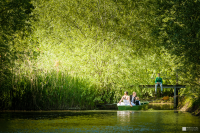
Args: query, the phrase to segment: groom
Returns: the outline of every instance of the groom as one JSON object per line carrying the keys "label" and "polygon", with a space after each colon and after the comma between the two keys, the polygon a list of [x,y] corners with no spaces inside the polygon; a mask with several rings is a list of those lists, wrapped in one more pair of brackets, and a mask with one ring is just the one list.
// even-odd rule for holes
{"label": "groom", "polygon": [[136,97],[136,92],[133,92],[133,95],[130,95],[130,99],[131,105],[135,105]]}

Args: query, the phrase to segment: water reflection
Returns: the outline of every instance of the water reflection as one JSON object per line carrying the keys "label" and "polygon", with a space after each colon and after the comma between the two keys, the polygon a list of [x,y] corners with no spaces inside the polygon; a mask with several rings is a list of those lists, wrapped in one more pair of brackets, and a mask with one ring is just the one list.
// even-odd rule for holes
{"label": "water reflection", "polygon": [[174,110],[174,113],[178,113],[179,111],[178,110]]}
{"label": "water reflection", "polygon": [[118,123],[123,124],[127,124],[125,123],[130,122],[130,112],[128,111],[117,111],[117,119]]}
{"label": "water reflection", "polygon": [[[166,118],[171,118],[170,121],[173,122],[173,119],[174,116],[170,116],[170,115],[172,112],[171,110],[169,114],[169,111],[158,111],[152,110],[150,111],[117,111],[117,121],[119,125],[127,127],[129,131],[133,131],[142,132],[140,131],[149,132],[156,131],[160,132],[168,130],[169,131],[173,131],[171,130],[175,128],[175,124],[172,124],[167,121],[168,128],[165,123]],[[174,121],[175,122],[176,124],[176,121]]]}
{"label": "water reflection", "polygon": [[0,112],[0,132],[103,132],[101,133],[110,132],[170,132],[182,132],[182,127],[198,127],[200,124],[200,119],[197,117],[191,115],[190,113],[171,110],[155,110],[151,110],[125,111],[118,111],[110,110],[104,111],[100,110],[92,111],[91,110],[85,111],[73,111],[51,112],[19,112],[15,113],[9,112]]}
{"label": "water reflection", "polygon": [[136,111],[117,111],[117,120],[118,124],[125,125],[131,125],[136,121],[134,120],[138,118],[135,117],[140,117],[141,113],[140,115],[140,112]]}
{"label": "water reflection", "polygon": [[185,126],[189,126],[189,125],[193,127],[196,126],[198,127],[200,123],[200,119],[198,119],[198,117],[193,116],[189,113],[187,112],[182,112],[175,110],[155,110],[151,109],[153,110],[137,111],[117,111],[117,123],[122,126],[128,127],[130,131],[131,130],[139,132],[143,131],[148,132],[181,132],[182,127]]}

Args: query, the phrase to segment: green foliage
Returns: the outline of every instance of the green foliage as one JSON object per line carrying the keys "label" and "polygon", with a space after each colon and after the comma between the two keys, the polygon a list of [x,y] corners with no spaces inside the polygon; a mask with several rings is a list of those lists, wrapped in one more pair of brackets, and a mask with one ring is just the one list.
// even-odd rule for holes
{"label": "green foliage", "polygon": [[199,59],[199,51],[200,47],[199,40],[199,32],[200,24],[199,26],[200,18],[200,13],[198,12],[200,8],[200,1],[193,0],[191,1],[184,0],[180,1],[170,0],[171,1],[165,0],[163,1],[158,1],[161,10],[157,10],[157,15],[159,14],[160,16],[156,18],[158,19],[157,24],[159,25],[155,28],[157,28],[158,38],[159,38],[162,45],[173,54],[177,55],[183,59],[184,57],[184,62],[190,63],[194,63],[200,65]]}
{"label": "green foliage", "polygon": [[16,58],[20,58],[19,55],[22,54],[17,51],[24,51],[20,48],[25,48],[24,44],[22,47],[16,47],[20,45],[17,43],[19,39],[24,38],[29,31],[30,30],[28,20],[29,19],[32,6],[29,2],[31,1],[26,0],[21,0],[17,1],[9,0],[1,0],[0,3],[0,8],[1,6],[0,13],[0,99],[2,106],[0,107],[4,107],[4,103],[10,105],[10,103],[12,96],[8,96],[7,94],[11,89],[12,91],[11,85],[12,87],[12,79],[14,72],[13,74],[13,69],[14,61]]}
{"label": "green foliage", "polygon": [[[196,11],[199,7],[198,5],[193,8],[196,1],[176,1],[172,0],[168,1],[146,0],[109,0],[105,1],[101,0],[74,0],[70,1],[62,0],[50,0],[46,1],[40,0],[22,1],[2,1],[1,20],[8,18],[8,23],[2,21],[1,26],[1,31],[2,35],[0,38],[1,50],[1,64],[0,68],[1,72],[1,92],[0,102],[4,104],[2,108],[46,109],[65,109],[71,107],[94,108],[97,104],[118,102],[123,92],[127,90],[130,94],[135,90],[140,98],[147,92],[151,97],[155,89],[140,89],[137,85],[146,84],[153,84],[158,72],[160,72],[165,84],[176,84],[177,75],[178,73],[178,83],[196,86],[199,86],[199,61],[198,48],[199,44],[198,35],[199,17]],[[198,87],[187,88],[180,91],[182,96],[191,90],[191,94],[200,93]],[[20,5],[14,8],[13,5]]]}
{"label": "green foliage", "polygon": [[199,12],[200,6],[200,1],[196,0],[187,1],[187,0],[178,1],[172,0],[164,0],[160,1],[157,1],[157,9],[155,13],[157,27],[155,27],[153,31],[153,35],[158,39],[157,45],[162,46],[172,55],[175,57],[174,62],[177,66],[176,70],[179,75],[179,84],[187,84],[189,88],[181,90],[181,92],[183,95],[188,93],[192,95],[199,94],[199,90],[200,82],[199,83],[200,75],[200,48],[199,38],[200,20],[200,16]]}

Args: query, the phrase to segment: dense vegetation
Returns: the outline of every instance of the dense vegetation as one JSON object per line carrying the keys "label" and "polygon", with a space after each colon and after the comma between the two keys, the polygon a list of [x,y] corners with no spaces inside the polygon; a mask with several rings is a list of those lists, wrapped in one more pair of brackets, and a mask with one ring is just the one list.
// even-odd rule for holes
{"label": "dense vegetation", "polygon": [[[187,85],[187,89],[181,89],[180,94],[194,99],[194,103],[198,103],[200,91],[200,45],[199,40],[200,30],[200,17],[199,13],[200,5],[200,1],[196,0],[187,1],[185,0],[86,0],[75,0],[71,1],[61,0],[50,0],[46,1],[40,0],[21,0],[17,1],[11,0],[4,0],[0,2],[0,25],[0,58],[1,62],[0,67],[0,106],[1,109],[66,109],[70,107],[77,107],[91,109],[101,103],[113,103],[118,101],[124,91],[128,89],[129,93],[135,90],[140,98],[145,94],[153,95],[154,89],[140,89],[137,85],[144,84],[154,84],[154,80],[158,72],[160,72],[165,84],[183,84]],[[165,94],[169,94],[170,90],[165,89]]]}

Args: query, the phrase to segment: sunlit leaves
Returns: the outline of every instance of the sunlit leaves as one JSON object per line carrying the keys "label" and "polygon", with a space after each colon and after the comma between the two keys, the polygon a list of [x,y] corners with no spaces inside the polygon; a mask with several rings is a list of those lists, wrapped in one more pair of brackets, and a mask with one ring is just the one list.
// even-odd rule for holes
{"label": "sunlit leaves", "polygon": [[[43,89],[51,95],[60,95],[59,99],[63,98],[65,93],[69,93],[71,97],[78,94],[89,101],[92,106],[92,101],[99,102],[101,101],[114,102],[107,99],[111,94],[103,91],[110,89],[114,92],[116,97],[115,101],[120,97],[121,93],[119,90],[137,91],[141,94],[147,90],[141,91],[137,86],[143,84],[154,84],[154,79],[159,71],[160,72],[165,84],[175,84],[176,80],[176,74],[178,71],[181,81],[185,72],[189,75],[198,74],[189,69],[199,69],[193,64],[183,64],[189,60],[193,62],[197,61],[196,58],[192,58],[191,53],[194,57],[198,57],[198,41],[199,31],[193,27],[193,23],[197,27],[198,14],[191,10],[184,10],[191,8],[189,4],[184,7],[180,5],[175,1],[137,0],[134,1],[130,0],[73,0],[69,1],[63,0],[51,0],[47,1],[39,0],[32,0],[34,9],[31,13],[33,17],[28,22],[31,26],[31,34],[26,34],[30,36],[23,36],[24,32],[19,31],[15,32],[13,36],[8,35],[7,32],[0,32],[4,35],[0,38],[2,42],[7,38],[11,39],[14,36],[13,42],[15,42],[15,46],[9,47],[14,51],[19,51],[23,53],[16,56],[23,61],[16,60],[13,73],[16,73],[20,67],[23,72],[31,82],[35,75],[34,72],[38,72],[36,77],[54,71],[59,73],[62,72],[63,76],[54,74],[48,76],[49,80],[46,78],[41,78],[37,84],[41,85]],[[66,77],[78,77],[90,81],[89,85],[73,80],[67,79],[66,84],[63,82]],[[62,86],[63,83],[66,89],[64,92],[59,88],[55,92],[50,90],[54,89],[58,86]],[[71,106],[78,101],[68,98],[69,102]],[[85,89],[89,86],[95,86],[95,89]],[[74,84],[76,90],[71,90]],[[1,58],[6,57],[2,53]],[[182,7],[180,11],[176,8]],[[183,80],[178,83],[184,83]],[[88,98],[87,95],[93,95]]]}

